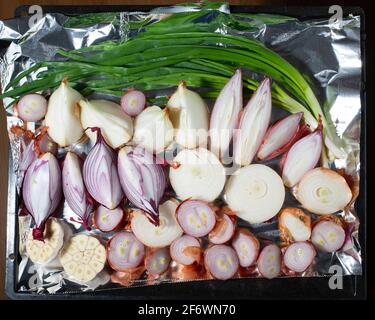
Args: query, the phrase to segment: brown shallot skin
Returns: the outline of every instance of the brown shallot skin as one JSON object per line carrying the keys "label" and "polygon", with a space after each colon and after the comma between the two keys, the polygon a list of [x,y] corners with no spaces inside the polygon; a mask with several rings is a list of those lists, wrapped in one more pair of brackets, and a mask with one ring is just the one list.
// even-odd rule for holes
{"label": "brown shallot skin", "polygon": [[191,265],[187,265],[177,264],[177,265],[175,269],[172,273],[172,279],[174,279],[178,281],[185,281],[201,279],[209,279],[209,275],[202,264],[195,263]]}
{"label": "brown shallot skin", "polygon": [[297,208],[288,208],[284,208],[284,209],[280,211],[278,218],[278,225],[282,246],[286,246],[290,244],[295,241],[301,241],[301,239],[295,239],[292,232],[288,229],[285,223],[284,219],[288,214],[296,218],[303,223],[306,228],[310,234],[302,240],[307,240],[311,237],[311,217],[307,214],[301,209]]}
{"label": "brown shallot skin", "polygon": [[140,279],[145,270],[145,268],[142,264],[141,266],[134,268],[126,270],[120,271],[116,271],[111,274],[111,280],[113,283],[117,283],[123,286],[130,286],[136,280]]}

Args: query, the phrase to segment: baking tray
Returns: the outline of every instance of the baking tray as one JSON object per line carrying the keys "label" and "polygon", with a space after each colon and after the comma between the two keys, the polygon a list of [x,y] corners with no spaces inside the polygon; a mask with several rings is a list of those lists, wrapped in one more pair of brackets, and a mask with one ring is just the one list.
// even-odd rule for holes
{"label": "baking tray", "polygon": [[[98,290],[91,292],[68,294],[39,294],[22,292],[17,292],[16,286],[18,258],[17,251],[18,246],[17,235],[17,213],[18,203],[14,192],[10,192],[8,197],[5,291],[9,298],[14,299],[123,299],[129,300],[148,299],[181,299],[185,300],[194,299],[299,299],[365,299],[367,271],[366,264],[366,214],[367,210],[366,195],[366,152],[366,134],[367,130],[366,115],[366,77],[364,11],[358,7],[342,7],[344,16],[351,14],[361,16],[361,38],[362,72],[361,99],[360,182],[360,192],[355,207],[360,221],[359,234],[362,256],[362,276],[343,276],[343,289],[330,290],[327,277],[301,278],[278,278],[270,280],[259,278],[251,278],[235,279],[224,281],[213,280],[209,281],[197,281],[174,284],[161,284],[157,286],[122,288],[115,290]],[[267,13],[287,15],[303,20],[314,18],[326,18],[330,17],[328,6],[311,7],[283,6],[231,6],[231,12],[242,13]],[[42,6],[44,13],[61,13],[67,15],[76,15],[88,13],[123,11],[148,11],[158,6],[126,6],[110,5],[108,6]],[[8,168],[9,185],[15,185],[12,158],[10,154]],[[29,6],[19,6],[15,11],[15,18],[27,14]],[[0,49],[4,44],[0,43]]]}

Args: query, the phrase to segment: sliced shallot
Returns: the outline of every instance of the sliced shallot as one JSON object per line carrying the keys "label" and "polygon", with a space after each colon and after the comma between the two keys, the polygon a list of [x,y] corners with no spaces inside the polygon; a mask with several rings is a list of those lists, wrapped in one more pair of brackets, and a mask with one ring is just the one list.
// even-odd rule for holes
{"label": "sliced shallot", "polygon": [[214,245],[206,250],[204,254],[204,260],[206,268],[215,279],[225,280],[231,278],[236,274],[239,268],[239,262],[238,257],[234,249],[226,245]]}
{"label": "sliced shallot", "polygon": [[313,132],[304,137],[296,142],[285,155],[284,159],[282,159],[282,176],[284,183],[287,187],[292,187],[296,185],[308,171],[314,168],[317,164],[320,158],[323,144],[322,139],[322,134],[320,126]]}
{"label": "sliced shallot", "polygon": [[226,178],[225,168],[223,166],[214,154],[206,149],[202,148],[199,148],[194,150],[187,149],[181,150],[173,160],[174,166],[171,166],[169,176],[171,185],[179,198],[184,199],[190,198],[209,202],[215,200],[220,194],[224,186]]}
{"label": "sliced shallot", "polygon": [[303,207],[312,212],[318,214],[331,214],[343,209],[351,201],[352,193],[345,179],[339,174],[332,170],[324,168],[315,168],[307,173],[301,180],[296,189],[296,198],[303,206]]}
{"label": "sliced shallot", "polygon": [[239,169],[230,177],[226,185],[224,198],[231,209],[235,212],[237,216],[251,223],[259,223],[267,221],[276,215],[282,207],[285,196],[285,189],[280,177],[273,169],[261,164],[254,164]]}
{"label": "sliced shallot", "polygon": [[258,151],[257,155],[258,159],[263,160],[269,160],[278,156],[288,150],[290,146],[294,144],[305,132],[305,127],[300,127],[300,122],[303,115],[302,111],[290,115],[278,121],[269,128],[266,133],[262,143]]}
{"label": "sliced shallot", "polygon": [[105,232],[110,232],[115,230],[119,228],[122,223],[124,219],[124,210],[119,207],[116,208],[111,210],[107,208],[104,206],[100,205],[96,210],[93,217],[94,221],[94,224],[100,231]]}
{"label": "sliced shallot", "polygon": [[150,274],[157,275],[159,275],[165,272],[168,268],[171,261],[171,256],[170,258],[169,250],[166,248],[162,248],[158,249],[152,249],[147,252],[145,260],[145,266],[147,270]]}
{"label": "sliced shallot", "polygon": [[319,250],[325,252],[334,252],[339,250],[344,244],[346,237],[344,229],[340,224],[331,219],[332,220],[326,220],[318,221],[315,225],[312,232],[311,240],[315,247]]}
{"label": "sliced shallot", "polygon": [[47,101],[43,95],[33,93],[32,94],[28,94],[22,97],[17,104],[17,112],[19,117],[23,120],[29,122],[34,122],[39,121],[44,118],[47,112]]}
{"label": "sliced shallot", "polygon": [[195,262],[199,263],[202,251],[200,242],[195,238],[191,236],[187,235],[183,235],[183,236],[173,241],[170,247],[170,253],[173,260],[181,264],[186,265],[190,265]]}
{"label": "sliced shallot", "polygon": [[280,235],[281,239],[286,243],[297,241],[305,241],[309,239],[311,235],[311,220],[310,216],[305,213],[301,209],[297,208],[285,208],[280,212],[278,227],[279,225]]}
{"label": "sliced shallot", "polygon": [[177,220],[182,228],[186,234],[196,237],[202,237],[208,234],[212,230],[215,225],[216,220],[214,211],[205,203],[201,201],[197,200],[186,200],[179,205],[176,211]]}
{"label": "sliced shallot", "polygon": [[247,229],[242,228],[237,231],[232,241],[232,246],[235,250],[238,256],[240,265],[242,267],[248,267],[254,264],[259,254],[260,246],[258,239]]}
{"label": "sliced shallot", "polygon": [[223,213],[217,217],[215,226],[211,232],[209,234],[209,241],[214,244],[223,244],[231,239],[234,233],[235,229],[235,219],[224,213]]}
{"label": "sliced shallot", "polygon": [[124,231],[117,233],[108,241],[107,246],[107,258],[108,262],[112,269],[125,272],[129,269],[134,268],[140,265],[143,260],[145,253],[145,249],[143,244],[135,237],[133,233]]}
{"label": "sliced shallot", "polygon": [[275,244],[269,244],[263,248],[259,256],[257,261],[258,269],[262,276],[268,279],[274,278],[280,275],[281,269],[281,251],[279,247]]}
{"label": "sliced shallot", "polygon": [[144,108],[146,103],[146,99],[145,95],[141,91],[135,90],[130,90],[122,96],[121,99],[120,105],[124,112],[130,116],[134,117],[141,113]]}
{"label": "sliced shallot", "polygon": [[311,264],[315,258],[316,252],[312,244],[308,242],[304,241],[305,242],[295,242],[287,247],[283,257],[283,261],[285,265],[289,270],[300,273],[305,271]]}

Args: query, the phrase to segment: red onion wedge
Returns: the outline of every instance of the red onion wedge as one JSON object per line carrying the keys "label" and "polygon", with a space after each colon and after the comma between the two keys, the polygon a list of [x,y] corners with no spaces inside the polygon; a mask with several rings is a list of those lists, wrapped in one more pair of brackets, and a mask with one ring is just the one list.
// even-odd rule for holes
{"label": "red onion wedge", "polygon": [[269,244],[263,248],[259,256],[257,261],[258,269],[262,276],[268,279],[274,278],[280,275],[281,269],[281,251],[279,247],[275,244]]}
{"label": "red onion wedge", "polygon": [[124,112],[130,116],[137,116],[145,107],[146,103],[146,99],[145,94],[140,91],[136,90],[132,89],[134,90],[130,90],[121,97],[121,100],[120,105]]}
{"label": "red onion wedge", "polygon": [[296,188],[295,193],[297,200],[308,210],[314,213],[323,215],[327,214],[331,214],[343,209],[349,204],[352,198],[352,192],[345,179],[339,174],[332,170],[324,168],[315,168],[304,175],[304,176]]}
{"label": "red onion wedge", "polygon": [[159,206],[159,218],[160,224],[156,226],[148,220],[142,211],[138,210],[133,212],[131,220],[131,228],[137,238],[144,244],[150,247],[157,248],[164,247],[170,245],[173,241],[181,236],[183,232],[176,219],[175,214],[177,206],[177,201],[169,200]]}
{"label": "red onion wedge", "polygon": [[65,198],[68,204],[71,209],[79,218],[83,226],[89,230],[91,229],[90,224],[90,220],[91,214],[93,210],[93,201],[90,196],[87,192],[83,181],[82,168],[82,161],[76,154],[72,152],[68,152],[65,158],[62,173],[63,190]]}
{"label": "red onion wedge", "polygon": [[117,230],[121,225],[124,219],[124,211],[120,207],[114,208],[116,209],[111,210],[101,205],[96,210],[93,218],[95,227],[99,229],[100,231],[105,232],[111,232]]}
{"label": "red onion wedge", "polygon": [[260,248],[260,244],[257,238],[247,229],[241,228],[236,233],[232,241],[232,246],[238,255],[240,266],[245,268],[250,266],[254,264],[258,256]]}
{"label": "red onion wedge", "polygon": [[61,171],[57,159],[50,153],[46,153],[40,157],[34,160],[27,170],[24,180],[23,187],[23,198],[26,208],[33,218],[36,227],[33,230],[33,238],[36,240],[43,240],[43,234],[45,223],[49,217],[53,214],[59,204],[62,195],[61,186]]}
{"label": "red onion wedge", "polygon": [[233,140],[233,151],[234,161],[237,165],[242,166],[249,165],[253,160],[262,142],[267,130],[270,120],[272,107],[271,90],[271,79],[265,78],[259,86],[244,109],[239,120],[238,129],[234,135]]}
{"label": "red onion wedge", "polygon": [[171,259],[168,248],[163,248],[159,249],[152,249],[147,252],[145,260],[145,266],[147,270],[150,274],[157,275],[163,274],[164,272],[168,270],[171,260]]}
{"label": "red onion wedge", "polygon": [[238,68],[235,73],[221,91],[215,102],[210,119],[210,143],[211,151],[220,159],[228,155],[228,151],[234,129],[238,122],[239,114],[243,106],[242,91],[242,72]]}
{"label": "red onion wedge", "polygon": [[216,156],[211,152],[203,148],[193,149],[195,150],[184,149],[179,152],[173,161],[176,165],[170,167],[169,177],[172,187],[180,199],[186,199],[190,198],[209,202],[215,200],[220,194],[224,186],[226,178],[225,169]]}
{"label": "red onion wedge", "polygon": [[92,128],[88,129],[97,132],[97,139],[96,143],[87,156],[83,166],[83,176],[85,184],[89,193],[96,201],[110,209],[116,208],[119,204],[123,197],[122,191],[117,171],[115,154],[111,148],[105,142],[99,128]]}
{"label": "red onion wedge", "polygon": [[145,252],[145,248],[143,244],[130,232],[123,231],[116,234],[108,241],[107,246],[107,258],[108,262],[112,269],[118,271],[122,271],[126,272],[129,268],[134,268],[140,265],[144,258]]}
{"label": "red onion wedge", "polygon": [[200,241],[195,238],[191,236],[187,235],[183,235],[183,236],[173,241],[170,247],[170,254],[173,260],[181,264],[186,265],[190,265],[196,262],[199,263],[201,259],[201,255],[202,251]]}
{"label": "red onion wedge", "polygon": [[196,237],[202,237],[206,235],[214,228],[216,221],[215,214],[213,210],[205,203],[201,201],[197,200],[186,200],[179,205],[176,211],[177,220],[182,228],[186,234]]}
{"label": "red onion wedge", "polygon": [[228,215],[224,213],[223,213],[217,217],[215,226],[209,234],[209,241],[214,244],[223,244],[231,239],[235,231],[235,218]]}
{"label": "red onion wedge", "polygon": [[215,279],[225,280],[231,278],[236,274],[239,268],[239,262],[238,257],[234,249],[228,246],[224,245],[214,245],[206,250],[204,254],[204,260],[206,268]]}
{"label": "red onion wedge", "polygon": [[159,218],[158,207],[166,187],[166,177],[163,169],[161,165],[156,163],[155,156],[142,147],[132,147],[128,146],[120,149],[118,156],[118,169],[121,185],[127,197],[132,203],[136,207],[144,211],[150,221],[155,225],[159,225]]}
{"label": "red onion wedge", "polygon": [[264,222],[274,217],[279,211],[283,204],[285,196],[285,188],[279,175],[272,169],[267,166],[260,164],[253,164],[239,169],[230,177],[225,187],[225,200],[231,209],[241,218],[253,224]]}
{"label": "red onion wedge", "polygon": [[332,253],[339,250],[344,244],[346,237],[344,229],[338,219],[331,218],[333,219],[322,219],[315,224],[312,233],[311,240],[314,245],[319,251]]}
{"label": "red onion wedge", "polygon": [[305,241],[309,239],[311,235],[311,220],[310,216],[305,213],[301,209],[297,208],[284,208],[280,213],[278,223],[281,238],[284,243],[288,244],[294,241]]}
{"label": "red onion wedge", "polygon": [[258,151],[257,156],[258,160],[269,160],[274,158],[282,154],[288,150],[293,144],[308,132],[307,127],[303,125],[301,127],[300,123],[303,113],[299,111],[298,113],[292,114],[278,121],[269,128],[266,133],[262,143]]}
{"label": "red onion wedge", "polygon": [[32,94],[28,94],[22,97],[18,102],[16,106],[18,116],[23,120],[27,122],[34,122],[42,120],[45,116],[47,112],[47,101],[43,95],[33,93]]}
{"label": "red onion wedge", "polygon": [[285,156],[281,163],[282,169],[282,177],[284,184],[288,187],[292,187],[296,185],[308,171],[314,168],[317,164],[320,158],[323,144],[322,137],[321,126],[317,126],[319,127],[313,132],[299,140],[293,145]]}
{"label": "red onion wedge", "polygon": [[315,249],[311,243],[304,241],[306,242],[296,242],[287,247],[286,251],[284,253],[283,260],[284,264],[289,270],[300,273],[305,271],[312,263],[315,257],[316,253]]}

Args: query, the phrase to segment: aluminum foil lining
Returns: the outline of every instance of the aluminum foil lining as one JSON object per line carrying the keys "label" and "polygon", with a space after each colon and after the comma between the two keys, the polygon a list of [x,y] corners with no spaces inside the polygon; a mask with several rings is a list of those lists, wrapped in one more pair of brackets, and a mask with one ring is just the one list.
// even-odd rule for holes
{"label": "aluminum foil lining", "polygon": [[[358,194],[360,162],[360,131],[361,109],[360,91],[361,85],[360,16],[351,16],[344,18],[340,26],[331,23],[326,19],[318,19],[302,21],[290,17],[265,14],[240,14],[241,21],[250,27],[240,31],[225,26],[217,31],[257,38],[270,48],[276,51],[310,79],[314,90],[320,102],[331,116],[339,135],[345,142],[347,155],[346,159],[336,160],[332,167],[344,170],[353,182],[353,190]],[[40,61],[62,59],[55,54],[58,48],[77,49],[109,40],[126,41],[139,31],[130,27],[130,22],[155,23],[167,15],[180,12],[201,10],[200,5],[185,5],[169,7],[157,8],[149,12],[127,12],[92,14],[82,16],[70,17],[60,14],[47,14],[36,24],[29,29],[27,16],[0,22],[0,41],[7,44],[0,55],[1,85],[3,89],[17,74]],[[84,292],[88,290],[119,289],[123,287],[110,281],[110,270],[106,269],[90,283],[80,284],[69,278],[58,263],[41,266],[34,265],[25,254],[25,241],[31,222],[30,216],[18,216],[18,229],[15,225],[8,226],[8,254],[13,253],[15,243],[19,243],[17,254],[19,258],[16,283],[17,290],[21,292],[56,293]],[[344,218],[348,226],[349,236],[342,250],[335,253],[318,253],[314,264],[300,276],[305,277],[325,276],[329,274],[331,265],[341,266],[344,275],[360,275],[362,271],[361,264],[361,252],[358,239],[358,227],[360,222],[353,203],[350,208],[336,214]],[[8,224],[14,216],[19,214],[19,205],[20,189],[18,171],[20,155],[24,145],[23,139],[15,136],[9,131],[10,147],[10,163],[9,196],[10,202],[8,216]],[[251,226],[241,220],[240,225],[250,229],[262,240],[279,241],[278,222],[274,220],[270,222]],[[150,278],[145,271],[139,279],[129,283],[129,287],[183,281],[174,275],[179,270],[176,264],[172,263],[170,270],[158,278]],[[80,224],[74,224],[69,218],[73,214],[66,203],[60,217],[72,234],[81,231]],[[23,122],[14,115],[10,99],[4,99],[8,127]],[[299,206],[292,194],[287,194],[285,206]],[[230,14],[229,7],[223,3],[212,8]],[[275,107],[273,111],[273,120],[280,118],[285,112]],[[85,154],[91,146],[83,144],[77,147]],[[112,235],[93,231],[97,233],[104,241]],[[277,169],[277,159],[266,164]],[[29,130],[37,130],[38,124],[28,124]],[[260,277],[259,273],[255,270],[249,277]],[[31,81],[36,75],[31,75],[26,81]],[[64,150],[59,150],[60,157],[64,155]],[[209,13],[203,17],[210,20]]]}

